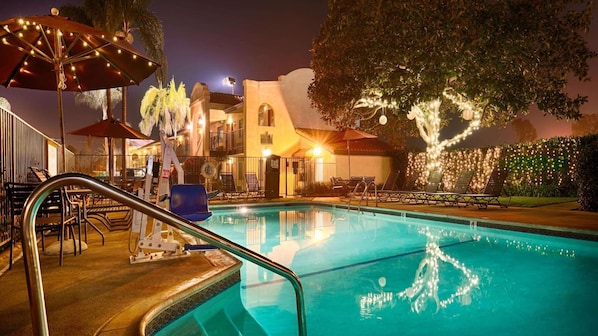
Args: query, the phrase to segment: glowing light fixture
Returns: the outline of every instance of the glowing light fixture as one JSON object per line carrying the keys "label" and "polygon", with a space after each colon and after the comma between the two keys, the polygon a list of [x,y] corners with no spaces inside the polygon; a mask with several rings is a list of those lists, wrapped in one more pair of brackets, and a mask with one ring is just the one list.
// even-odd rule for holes
{"label": "glowing light fixture", "polygon": [[320,156],[322,154],[322,150],[321,147],[317,146],[313,148],[313,155],[316,156]]}
{"label": "glowing light fixture", "polygon": [[225,77],[223,80],[223,85],[231,87],[232,92],[230,93],[234,94],[234,87],[236,83],[236,79],[232,77]]}

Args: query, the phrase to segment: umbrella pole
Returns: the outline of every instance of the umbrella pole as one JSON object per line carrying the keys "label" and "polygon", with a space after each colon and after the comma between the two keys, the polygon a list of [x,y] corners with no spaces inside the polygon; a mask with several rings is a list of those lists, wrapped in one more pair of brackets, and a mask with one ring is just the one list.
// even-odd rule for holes
{"label": "umbrella pole", "polygon": [[[124,137],[122,140],[122,172],[121,174],[123,187],[126,184],[127,175],[126,177],[127,158],[127,141]],[[126,124],[127,110],[127,92],[126,87],[122,87],[122,122]]]}
{"label": "umbrella pole", "polygon": [[351,177],[351,170],[350,153],[350,140],[347,140],[347,144],[348,158],[348,166],[349,180]]}
{"label": "umbrella pole", "polygon": [[[110,136],[108,139],[108,175],[110,184],[114,184],[114,171],[113,144],[113,140]],[[108,119],[113,119],[113,108],[111,100],[111,93],[109,88],[106,89],[107,109],[108,115]]]}
{"label": "umbrella pole", "polygon": [[[61,144],[62,150],[61,171],[62,173],[66,172],[66,149],[65,136],[63,116],[62,90],[59,86],[57,89],[58,112],[59,116],[60,128]],[[56,75],[59,76],[59,74]]]}

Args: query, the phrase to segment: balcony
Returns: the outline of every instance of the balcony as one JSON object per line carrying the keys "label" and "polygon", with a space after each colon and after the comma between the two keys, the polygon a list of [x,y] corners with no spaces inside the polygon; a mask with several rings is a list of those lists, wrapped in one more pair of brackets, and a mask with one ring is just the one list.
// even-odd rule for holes
{"label": "balcony", "polygon": [[240,154],[244,153],[244,129],[240,129],[230,132],[210,132],[210,156],[222,156],[227,155]]}

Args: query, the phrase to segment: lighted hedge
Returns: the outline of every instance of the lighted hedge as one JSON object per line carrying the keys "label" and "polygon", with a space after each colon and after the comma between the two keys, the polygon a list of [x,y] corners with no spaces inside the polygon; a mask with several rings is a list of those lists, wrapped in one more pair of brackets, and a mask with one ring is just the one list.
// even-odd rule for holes
{"label": "lighted hedge", "polygon": [[[472,169],[475,173],[472,183],[472,192],[479,192],[484,186],[493,168],[497,165],[505,166],[509,171],[506,188],[509,194],[514,195],[537,196],[561,196],[576,195],[575,178],[576,163],[579,153],[580,139],[571,137],[558,137],[530,143],[508,145],[485,148],[448,150],[443,153],[441,159],[441,166],[443,170],[443,182],[445,190],[451,190],[460,171],[464,169]],[[425,166],[425,153],[409,153],[406,173],[410,175],[417,171],[423,171]],[[425,184],[427,176],[423,173],[417,182],[420,186]]]}

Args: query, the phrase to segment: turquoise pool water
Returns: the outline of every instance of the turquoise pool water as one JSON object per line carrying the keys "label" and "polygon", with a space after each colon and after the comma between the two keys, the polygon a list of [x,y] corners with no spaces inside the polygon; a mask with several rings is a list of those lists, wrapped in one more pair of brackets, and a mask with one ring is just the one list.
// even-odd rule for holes
{"label": "turquoise pool water", "polygon": [[[313,206],[293,206],[277,208],[240,208],[232,210],[217,210],[203,226],[291,268],[301,279],[305,292],[308,335],[485,335],[594,335],[598,327],[595,319],[598,314],[598,243],[594,242],[544,236],[398,216]],[[270,272],[246,262],[242,269],[241,298],[246,309],[269,335],[294,335],[297,330],[294,293],[290,284]],[[177,330],[176,322],[167,329]]]}

